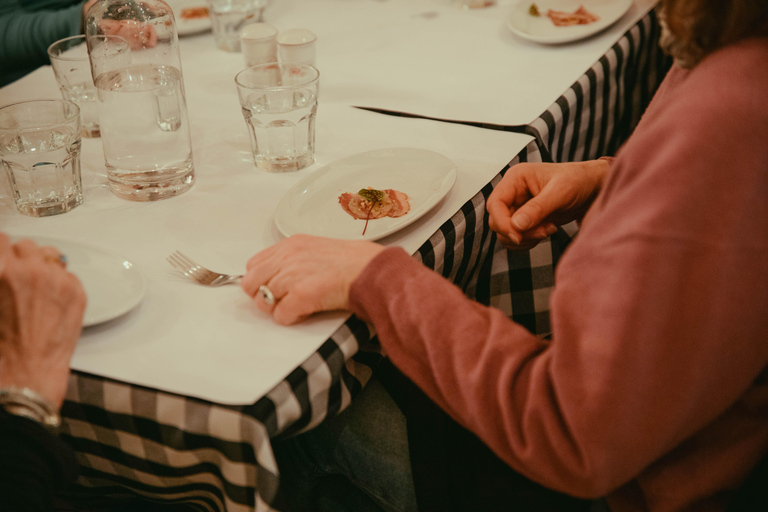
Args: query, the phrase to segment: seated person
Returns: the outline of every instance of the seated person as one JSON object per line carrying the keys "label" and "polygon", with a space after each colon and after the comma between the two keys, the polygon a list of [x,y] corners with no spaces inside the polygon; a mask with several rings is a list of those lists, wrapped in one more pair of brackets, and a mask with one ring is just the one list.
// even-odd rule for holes
{"label": "seated person", "polygon": [[96,0],[5,0],[0,3],[0,86],[6,85],[33,71],[37,68],[49,63],[47,48],[57,40],[83,33],[83,16],[86,11]]}
{"label": "seated person", "polygon": [[7,235],[0,233],[0,501],[2,510],[18,512],[49,512],[53,506],[53,492],[75,478],[75,456],[54,433],[58,420],[58,412],[63,402],[70,373],[69,362],[80,335],[86,300],[80,281],[65,269],[58,252],[52,248],[40,248],[27,239],[11,244]]}
{"label": "seated person", "polygon": [[[5,0],[0,3],[0,88],[49,63],[48,46],[61,39],[82,34],[84,29],[83,22],[85,13],[97,0]],[[134,50],[142,47],[151,48],[157,44],[157,34],[152,26],[134,21],[102,20],[99,33],[122,36]]]}
{"label": "seated person", "polygon": [[[459,289],[397,248],[364,241],[343,241],[304,236],[288,238],[252,257],[242,287],[279,324],[294,324],[321,310],[345,309],[372,323],[390,360],[454,420],[482,440],[506,465],[542,486],[572,496],[591,499],[606,496],[610,512],[724,511],[749,472],[768,450],[768,264],[768,94],[768,2],[721,2],[714,0],[660,0],[664,45],[676,61],[640,122],[615,159],[563,164],[520,164],[508,171],[487,202],[491,227],[509,248],[526,247],[547,236],[553,225],[582,219],[581,231],[560,260],[550,304],[553,331],[551,341],[543,341],[495,310],[468,300]],[[383,509],[389,480],[377,481],[374,469],[349,478]],[[348,464],[375,468],[380,452],[359,450]],[[376,432],[389,443],[403,431],[378,425]],[[325,436],[332,448],[344,448],[345,436]],[[416,503],[399,501],[391,510],[414,510]],[[281,478],[289,482],[296,476],[284,471]]]}

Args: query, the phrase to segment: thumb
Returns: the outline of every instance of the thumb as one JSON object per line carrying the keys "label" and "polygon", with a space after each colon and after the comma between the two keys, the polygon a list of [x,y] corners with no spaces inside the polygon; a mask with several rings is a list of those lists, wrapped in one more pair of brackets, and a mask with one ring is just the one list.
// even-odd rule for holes
{"label": "thumb", "polygon": [[540,224],[551,214],[556,210],[558,204],[552,192],[545,188],[539,195],[531,199],[517,209],[511,218],[512,225],[517,229],[521,231],[526,231]]}

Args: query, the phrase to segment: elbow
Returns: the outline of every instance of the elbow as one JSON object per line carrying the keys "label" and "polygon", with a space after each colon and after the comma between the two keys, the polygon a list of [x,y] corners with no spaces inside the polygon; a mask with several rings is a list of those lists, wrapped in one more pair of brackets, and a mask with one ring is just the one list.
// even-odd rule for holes
{"label": "elbow", "polygon": [[551,488],[575,497],[585,499],[596,499],[604,497],[623,485],[635,476],[628,468],[620,457],[598,457],[597,460],[589,458],[584,458],[569,468],[565,467],[560,471],[550,483]]}

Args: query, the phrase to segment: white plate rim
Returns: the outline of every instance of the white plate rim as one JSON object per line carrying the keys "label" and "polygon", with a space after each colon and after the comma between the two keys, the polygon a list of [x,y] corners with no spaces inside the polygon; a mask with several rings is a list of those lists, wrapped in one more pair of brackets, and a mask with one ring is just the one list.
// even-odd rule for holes
{"label": "white plate rim", "polygon": [[191,35],[208,31],[212,29],[210,17],[197,19],[187,20],[181,18],[181,10],[186,8],[201,7],[207,7],[205,0],[164,0],[172,9],[176,23],[177,32],[179,36]]}
{"label": "white plate rim", "polygon": [[[21,239],[30,239],[40,246],[53,246],[66,256],[67,252],[67,247],[74,248],[114,260],[116,264],[129,272],[120,275],[129,275],[136,290],[132,295],[128,296],[121,295],[119,302],[110,308],[104,309],[103,297],[94,297],[88,294],[88,290],[86,287],[86,294],[88,301],[83,321],[83,327],[94,326],[117,318],[131,311],[142,301],[146,291],[146,279],[140,270],[131,262],[125,258],[112,252],[85,243],[77,242],[54,236],[40,235],[14,234],[8,233],[13,243]],[[72,269],[71,261],[67,269],[80,278],[77,268]],[[101,309],[94,312],[93,304],[100,303]]]}
{"label": "white plate rim", "polygon": [[[323,166],[291,187],[282,197],[275,211],[274,220],[279,231],[286,236],[302,233],[306,233],[338,239],[375,241],[390,235],[417,221],[436,206],[451,190],[457,178],[457,168],[454,162],[440,153],[426,149],[406,147],[391,147],[371,150],[341,158]],[[334,173],[341,174],[336,169],[342,165],[355,160],[388,153],[402,157],[413,152],[432,157],[437,161],[441,160],[444,167],[441,174],[436,176],[435,180],[440,181],[439,188],[417,203],[412,203],[410,212],[402,217],[379,219],[369,224],[368,233],[363,236],[361,232],[357,234],[350,232],[349,236],[341,236],[320,231],[309,231],[296,228],[291,202],[309,190],[320,180],[332,179]],[[342,209],[338,204],[338,196],[328,198],[329,202],[335,204],[339,212],[344,214],[339,218],[348,219],[362,230],[363,226]],[[393,185],[384,188],[392,188],[408,194],[407,186]],[[376,224],[379,220],[389,221],[386,225]],[[338,179],[349,175],[343,173]],[[347,189],[343,191],[352,192]],[[413,200],[410,194],[409,199]]]}
{"label": "white plate rim", "polygon": [[[563,3],[567,0],[520,0],[513,8],[507,18],[507,26],[513,33],[522,38],[533,42],[545,44],[560,44],[572,42],[587,38],[608,28],[625,15],[633,4],[633,0],[583,0],[577,4],[569,3],[569,7],[556,6],[565,11],[575,5],[582,5],[588,10],[600,16],[600,20],[587,25],[579,25],[567,27],[556,27],[544,14],[538,19],[529,15],[528,10],[532,3],[536,3],[542,12],[551,7],[555,4]],[[515,18],[521,18],[533,23],[550,23],[554,32],[550,35],[541,35],[533,34],[514,24]],[[608,16],[604,14],[608,5]]]}

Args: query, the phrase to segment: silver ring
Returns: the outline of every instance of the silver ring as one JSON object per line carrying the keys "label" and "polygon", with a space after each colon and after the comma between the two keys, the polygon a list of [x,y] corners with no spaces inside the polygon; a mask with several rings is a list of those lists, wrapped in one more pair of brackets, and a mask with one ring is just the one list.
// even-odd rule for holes
{"label": "silver ring", "polygon": [[275,297],[272,291],[265,285],[261,285],[259,288],[259,292],[265,302],[270,305],[275,305]]}

